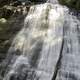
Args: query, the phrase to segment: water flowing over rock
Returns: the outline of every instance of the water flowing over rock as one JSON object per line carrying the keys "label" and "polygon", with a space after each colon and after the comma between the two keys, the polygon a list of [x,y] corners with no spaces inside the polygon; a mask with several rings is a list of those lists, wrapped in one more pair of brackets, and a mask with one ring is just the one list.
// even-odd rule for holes
{"label": "water flowing over rock", "polygon": [[64,36],[64,43],[63,48],[62,55],[60,63],[60,65],[56,78],[56,80],[80,80],[80,20],[78,20],[76,16],[75,17],[71,11],[70,14],[67,10],[68,13],[66,13],[64,25],[64,31],[63,29],[64,33],[63,32]]}
{"label": "water flowing over rock", "polygon": [[52,76],[53,76],[56,64],[59,57],[60,51],[61,46],[63,38],[63,25],[64,15],[63,8],[61,6],[49,4],[50,3],[45,3],[47,4],[43,4],[34,6],[33,5],[30,9],[28,16],[25,18],[24,25],[23,29],[21,30],[15,38],[12,44],[11,48],[10,48],[8,53],[9,53],[6,61],[4,61],[4,64],[8,65],[6,70],[4,79],[2,80],[27,80],[25,79],[34,80],[51,80]]}
{"label": "water flowing over rock", "polygon": [[[36,5],[31,7],[29,12],[24,21],[24,26],[21,31],[17,34],[8,52],[8,54],[6,60],[1,64],[4,65],[1,71],[0,72],[0,76],[1,74],[3,78],[0,80],[80,80],[80,64],[79,66],[80,60],[79,62],[80,57],[79,53],[80,49],[79,50],[80,38],[79,32],[80,26],[80,21],[76,18],[78,17],[74,16],[72,12],[70,12],[68,8],[64,6],[62,6],[57,3],[51,4],[52,3],[51,1],[53,0],[48,0],[51,2],[49,3],[42,4]],[[56,0],[52,1],[54,2]]]}

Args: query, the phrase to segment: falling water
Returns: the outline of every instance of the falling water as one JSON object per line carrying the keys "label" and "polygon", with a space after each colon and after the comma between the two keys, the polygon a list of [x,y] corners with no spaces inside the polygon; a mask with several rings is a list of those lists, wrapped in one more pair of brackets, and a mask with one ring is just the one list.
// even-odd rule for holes
{"label": "falling water", "polygon": [[68,11],[70,10],[68,10],[65,15],[64,28],[63,26],[64,30],[63,28],[64,38],[64,44],[62,53],[62,57],[60,62],[60,66],[56,77],[56,80],[80,80],[80,20],[76,18],[78,17],[74,15],[73,14],[75,13]]}
{"label": "falling water", "polygon": [[79,60],[80,56],[79,51],[80,51],[79,46],[80,42],[79,38],[79,30],[80,26],[79,21],[76,16],[73,16],[72,13],[70,13],[68,8],[60,5],[56,2],[56,3],[55,2],[55,0],[53,2],[54,4],[50,4],[53,3],[51,1],[53,0],[50,0],[50,3],[41,4],[37,5],[31,7],[29,12],[24,21],[24,26],[21,31],[17,34],[8,52],[8,53],[7,57],[2,64],[4,66],[0,72],[1,75],[4,74],[2,80],[78,80],[80,79],[79,75],[80,76],[79,72],[80,72]]}

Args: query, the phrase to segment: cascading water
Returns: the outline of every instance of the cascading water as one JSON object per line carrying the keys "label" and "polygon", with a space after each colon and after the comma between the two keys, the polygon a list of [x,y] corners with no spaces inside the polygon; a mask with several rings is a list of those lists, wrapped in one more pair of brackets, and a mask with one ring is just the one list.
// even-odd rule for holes
{"label": "cascading water", "polygon": [[62,43],[63,33],[63,27],[64,13],[62,7],[57,5],[53,5],[48,3],[44,4],[38,5],[35,6],[32,6],[25,20],[23,29],[21,30],[15,38],[10,49],[9,50],[9,55],[5,63],[8,63],[5,65],[9,65],[6,67],[8,68],[6,72],[5,76],[3,80],[51,80],[52,77],[54,72],[57,61],[59,57],[60,49]]}
{"label": "cascading water", "polygon": [[65,15],[65,17],[64,28],[63,26],[64,30],[63,28],[64,33],[63,31],[64,35],[64,44],[63,48],[62,55],[60,63],[60,65],[59,69],[57,73],[56,80],[80,80],[80,20],[76,18],[78,17],[74,15],[73,16],[73,12],[70,12],[69,9]]}
{"label": "cascading water", "polygon": [[[36,5],[31,7],[29,12],[24,22],[24,26],[21,31],[17,34],[8,52],[8,55],[6,59],[2,64],[4,66],[0,72],[0,75],[4,74],[4,75],[1,80],[78,80],[80,79],[79,75],[80,77],[79,71],[80,73],[79,57],[80,59],[79,52],[79,42],[80,44],[79,37],[79,30],[80,24],[78,19],[69,12],[68,8],[65,7],[58,4],[56,0],[53,1],[51,0],[48,1],[52,3],[48,3]],[[50,4],[53,3],[55,4]]]}

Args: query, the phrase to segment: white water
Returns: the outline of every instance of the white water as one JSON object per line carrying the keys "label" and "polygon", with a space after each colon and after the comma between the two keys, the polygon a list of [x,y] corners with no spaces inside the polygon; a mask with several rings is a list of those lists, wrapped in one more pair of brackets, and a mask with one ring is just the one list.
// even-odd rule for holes
{"label": "white water", "polygon": [[[80,78],[79,79],[80,73],[79,75],[80,70],[79,61],[80,56],[79,55],[79,30],[80,26],[79,21],[75,15],[74,17],[71,13],[70,15],[68,8],[65,7],[58,4],[57,1],[57,0],[55,1],[49,0],[50,3],[41,4],[37,5],[31,7],[29,12],[24,22],[24,26],[21,31],[17,34],[8,52],[8,55],[5,61],[4,62],[5,65],[7,65],[6,67],[5,74],[3,80],[79,80]],[[52,3],[54,4],[51,4]]]}
{"label": "white water", "polygon": [[80,20],[78,20],[76,16],[74,16],[72,12],[70,14],[68,13],[65,14],[64,31],[64,44],[62,53],[61,64],[59,65],[61,65],[59,70],[58,71],[56,78],[56,80],[80,80]]}
{"label": "white water", "polygon": [[[63,9],[62,7],[58,5],[54,5],[49,3],[47,3],[43,4],[34,6],[31,7],[29,13],[25,19],[24,23],[24,27],[23,28],[18,34],[15,38],[9,51],[9,56],[11,59],[10,63],[13,63],[9,65],[9,70],[7,74],[3,80],[51,80],[53,76],[56,64],[60,54],[60,50],[62,42],[63,36],[63,30],[64,14]],[[13,53],[15,54],[13,57]],[[10,56],[11,54],[12,56],[12,57]],[[18,50],[18,54],[17,52]]]}

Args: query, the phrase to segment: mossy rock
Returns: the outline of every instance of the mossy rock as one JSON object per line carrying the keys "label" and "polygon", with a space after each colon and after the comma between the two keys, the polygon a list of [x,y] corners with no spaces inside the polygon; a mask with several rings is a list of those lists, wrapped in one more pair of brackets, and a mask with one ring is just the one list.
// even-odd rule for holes
{"label": "mossy rock", "polygon": [[0,11],[0,18],[6,18],[6,19],[10,18],[13,13],[13,9],[12,8],[8,8],[8,6],[1,8]]}
{"label": "mossy rock", "polygon": [[6,41],[9,37],[7,36],[10,34],[7,34],[7,30],[9,29],[9,25],[8,21],[4,18],[1,18],[0,21],[0,48],[3,48],[3,46],[2,46],[5,39]]}
{"label": "mossy rock", "polygon": [[0,21],[0,34],[5,32],[8,28],[9,24],[5,18],[1,18]]}

